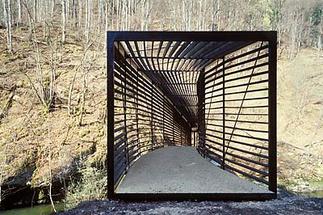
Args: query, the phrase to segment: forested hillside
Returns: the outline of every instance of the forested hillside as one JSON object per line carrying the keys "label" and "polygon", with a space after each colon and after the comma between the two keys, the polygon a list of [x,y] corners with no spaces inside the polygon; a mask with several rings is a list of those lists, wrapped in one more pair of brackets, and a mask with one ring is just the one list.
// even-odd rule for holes
{"label": "forested hillside", "polygon": [[0,8],[0,165],[1,205],[10,207],[14,204],[30,204],[30,202],[52,202],[65,196],[68,203],[73,206],[81,200],[103,198],[105,194],[106,174],[106,128],[107,118],[105,32],[118,30],[145,31],[159,30],[168,31],[242,31],[275,30],[278,34],[278,156],[279,182],[290,190],[307,191],[311,189],[323,189],[317,182],[323,180],[323,46],[323,0],[317,0],[191,0],[2,0]]}
{"label": "forested hillside", "polygon": [[[69,37],[77,32],[77,38],[84,43],[91,43],[96,35],[103,35],[106,30],[144,30],[191,31],[233,31],[246,30],[250,31],[261,30],[277,30],[280,47],[288,48],[288,56],[294,56],[301,47],[311,47],[322,48],[322,1],[318,0],[303,1],[299,0],[261,0],[257,1],[249,0],[226,1],[214,0],[199,0],[195,1],[167,0],[156,1],[150,0],[88,0],[84,1],[76,0],[55,0],[51,1],[41,0],[2,0],[1,14],[2,28],[7,27],[8,51],[15,51],[14,31],[19,25],[28,28],[28,39],[32,40],[36,25],[41,27],[42,36],[45,40],[51,37],[51,28],[58,27],[61,34],[60,39],[62,43],[67,42],[73,38]],[[104,42],[102,39],[97,41]]]}

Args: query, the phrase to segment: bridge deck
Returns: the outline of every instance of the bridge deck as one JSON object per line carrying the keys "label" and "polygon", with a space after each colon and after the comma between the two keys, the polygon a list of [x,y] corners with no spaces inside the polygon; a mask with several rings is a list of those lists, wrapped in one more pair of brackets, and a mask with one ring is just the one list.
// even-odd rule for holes
{"label": "bridge deck", "polygon": [[227,171],[223,170],[202,157],[198,153],[193,147],[183,147],[169,146],[164,148],[158,149],[147,154],[138,159],[130,168],[128,172],[123,179],[116,190],[116,193],[270,193],[267,188],[249,181],[241,178]]}

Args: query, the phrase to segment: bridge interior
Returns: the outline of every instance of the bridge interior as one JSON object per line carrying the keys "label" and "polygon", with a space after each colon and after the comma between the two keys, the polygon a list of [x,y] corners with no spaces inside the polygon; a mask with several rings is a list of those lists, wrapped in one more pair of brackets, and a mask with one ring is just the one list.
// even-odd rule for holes
{"label": "bridge interior", "polygon": [[273,32],[261,33],[218,33],[152,32],[111,32],[108,36],[108,158],[109,165],[108,186],[109,196],[118,193],[249,193],[276,193],[275,120],[276,56]]}

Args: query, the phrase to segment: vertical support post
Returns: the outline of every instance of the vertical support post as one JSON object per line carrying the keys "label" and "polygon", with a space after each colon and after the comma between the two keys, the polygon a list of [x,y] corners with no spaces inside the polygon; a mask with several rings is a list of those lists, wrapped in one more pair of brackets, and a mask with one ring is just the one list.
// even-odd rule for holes
{"label": "vertical support post", "polygon": [[200,133],[202,128],[201,125],[201,98],[200,100],[201,95],[200,90],[201,92],[200,87],[201,83],[200,82],[200,76],[197,83],[197,94],[198,100],[197,117],[197,125],[198,129],[197,127],[198,138],[197,149],[200,153],[202,152],[201,149],[201,135]]}
{"label": "vertical support post", "polygon": [[269,183],[269,190],[275,193],[276,197],[277,195],[277,138],[277,132],[276,128],[277,118],[277,111],[276,107],[277,91],[276,87],[277,79],[277,32],[272,32],[269,42],[269,70],[269,106],[268,110],[269,114],[268,115],[269,125],[268,129],[269,129]]}
{"label": "vertical support post", "polygon": [[165,145],[165,130],[164,132],[165,128],[165,95],[163,94],[162,93],[163,97],[162,95],[163,100],[162,113],[162,131],[163,141],[163,145]]}
{"label": "vertical support post", "polygon": [[182,141],[183,131],[182,132],[183,128],[181,127],[180,126],[181,131],[180,132],[180,139],[181,137],[180,141],[180,145],[183,145]]}
{"label": "vertical support post", "polygon": [[175,124],[174,126],[175,122],[175,119],[174,121],[175,115],[173,111],[172,124],[172,135],[173,143],[171,143],[175,145]]}
{"label": "vertical support post", "polygon": [[199,79],[197,84],[198,102],[198,109],[199,115],[198,113],[199,118],[198,121],[199,143],[199,147],[201,147],[202,153],[205,158],[206,151],[205,142],[205,133],[206,135],[205,126],[205,73],[205,69],[203,69],[200,74]]}
{"label": "vertical support post", "polygon": [[[123,99],[123,107],[124,123],[125,141],[125,158],[126,172],[129,166],[129,147],[128,143],[127,126],[127,113],[126,115],[127,107],[126,109],[127,105],[127,75],[128,77],[125,64],[124,67],[125,73],[124,78],[124,84],[123,89],[124,87],[123,94],[124,92]],[[118,49],[120,49],[119,46],[120,46],[120,42],[118,42]]]}
{"label": "vertical support post", "polygon": [[193,139],[194,137],[193,143],[194,141],[194,148],[196,145],[196,132],[194,130],[193,135]]}
{"label": "vertical support post", "polygon": [[139,98],[138,93],[139,86],[138,83],[139,79],[138,74],[139,71],[137,71],[136,74],[136,129],[137,145],[137,149],[139,152],[139,157],[141,154],[140,140],[139,135],[139,124],[138,109],[139,107],[138,96]]}
{"label": "vertical support post", "polygon": [[202,115],[202,128],[203,134],[202,132],[203,140],[203,146],[204,156],[206,153],[206,148],[205,144],[206,140],[206,135],[205,118],[205,70],[204,68],[201,72],[201,97]]}
{"label": "vertical support post", "polygon": [[225,169],[225,157],[226,153],[225,140],[226,135],[225,134],[225,125],[226,127],[225,121],[226,123],[225,114],[225,56],[223,56],[223,73],[222,72],[223,76],[222,83],[223,81],[222,88],[222,107],[223,117],[222,115],[223,125],[222,132],[223,132],[222,136],[223,140],[222,159],[222,169]]}
{"label": "vertical support post", "polygon": [[154,126],[153,117],[153,110],[154,112],[153,105],[153,94],[154,86],[154,82],[151,83],[150,99],[151,105],[150,103],[151,118],[150,117],[151,122],[150,127],[151,125],[151,136],[152,146],[152,150],[154,150],[154,131],[153,124]]}
{"label": "vertical support post", "polygon": [[187,140],[187,144],[185,145],[192,146],[192,129],[190,126],[187,131],[188,139]]}
{"label": "vertical support post", "polygon": [[107,127],[107,145],[108,143],[107,152],[107,159],[106,159],[108,163],[107,165],[108,171],[107,170],[108,175],[107,190],[107,197],[110,199],[114,199],[114,37],[113,33],[107,33],[107,77],[108,75],[107,84],[107,109],[108,113],[107,114],[108,118]]}

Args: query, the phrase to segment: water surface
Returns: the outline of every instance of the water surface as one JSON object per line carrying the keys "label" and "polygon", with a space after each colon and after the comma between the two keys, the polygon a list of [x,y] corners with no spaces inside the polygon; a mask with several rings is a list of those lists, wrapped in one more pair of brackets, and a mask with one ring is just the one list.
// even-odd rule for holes
{"label": "water surface", "polygon": [[[39,205],[31,207],[24,208],[12,209],[4,211],[0,211],[0,214],[3,215],[47,215],[54,214],[54,211],[51,205],[49,204],[45,204],[43,205]],[[63,203],[54,204],[57,211],[63,211],[64,209],[64,205]]]}

